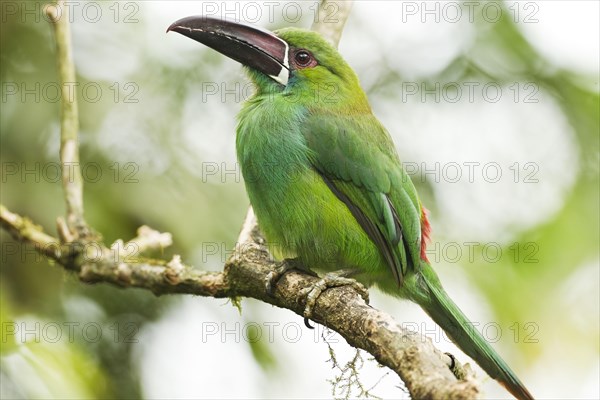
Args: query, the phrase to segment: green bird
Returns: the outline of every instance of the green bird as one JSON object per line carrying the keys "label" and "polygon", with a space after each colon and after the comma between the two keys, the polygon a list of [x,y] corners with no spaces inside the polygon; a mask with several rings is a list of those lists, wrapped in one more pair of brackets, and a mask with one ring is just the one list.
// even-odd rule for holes
{"label": "green bird", "polygon": [[386,130],[373,114],[366,96],[355,73],[332,45],[314,31],[287,28],[274,33],[237,23],[195,15],[177,21],[167,28],[206,45],[243,64],[257,91],[244,105],[240,113],[236,140],[237,154],[249,198],[261,228],[268,241],[276,244],[286,257],[295,257],[299,264],[327,271],[338,270],[342,267],[352,272],[355,279],[368,286],[375,285],[386,293],[416,302],[452,339],[468,355],[519,399],[534,399],[529,391],[445,292],[425,253],[430,228],[426,212],[410,179],[403,168],[391,138]]}

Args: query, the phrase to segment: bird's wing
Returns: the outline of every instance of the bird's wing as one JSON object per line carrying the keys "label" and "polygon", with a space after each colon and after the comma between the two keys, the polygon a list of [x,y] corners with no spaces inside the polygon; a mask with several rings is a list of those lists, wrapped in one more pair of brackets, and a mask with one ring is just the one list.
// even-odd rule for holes
{"label": "bird's wing", "polygon": [[311,162],[331,190],[348,208],[359,224],[382,253],[399,285],[410,267],[419,266],[421,231],[420,220],[421,208],[414,186],[401,165],[389,134],[372,114],[354,116],[320,115],[313,114],[308,116],[301,128],[310,152]]}

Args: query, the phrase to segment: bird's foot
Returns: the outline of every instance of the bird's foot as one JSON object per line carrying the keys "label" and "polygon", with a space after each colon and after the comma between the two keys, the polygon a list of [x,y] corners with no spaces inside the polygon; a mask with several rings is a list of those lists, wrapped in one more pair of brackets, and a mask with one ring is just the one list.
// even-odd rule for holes
{"label": "bird's foot", "polygon": [[348,277],[358,272],[356,270],[348,269],[344,269],[338,271],[327,273],[315,284],[302,290],[300,294],[306,297],[306,303],[304,311],[305,323],[306,326],[312,329],[312,326],[308,323],[308,319],[312,317],[313,310],[316,304],[318,298],[326,289],[343,286],[352,286],[361,296],[368,305],[369,301],[369,293],[365,286],[354,279]]}
{"label": "bird's foot", "polygon": [[294,259],[287,259],[279,263],[274,271],[270,271],[265,280],[265,285],[266,291],[269,296],[274,297],[275,293],[275,288],[278,282],[282,277],[285,274],[291,270],[296,270],[302,273],[308,274],[312,276],[318,276],[317,274],[306,267],[297,259],[293,258]]}

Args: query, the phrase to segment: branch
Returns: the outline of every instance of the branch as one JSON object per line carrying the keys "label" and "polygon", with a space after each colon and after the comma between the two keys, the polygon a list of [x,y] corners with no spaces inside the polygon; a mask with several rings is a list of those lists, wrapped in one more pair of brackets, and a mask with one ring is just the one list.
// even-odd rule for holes
{"label": "branch", "polygon": [[[246,220],[250,222],[243,229],[235,252],[225,265],[223,272],[209,272],[196,270],[181,263],[177,256],[167,264],[164,260],[143,259],[137,254],[116,251],[96,242],[76,242],[77,246],[71,245],[66,252],[64,247],[56,253],[59,240],[46,234],[38,227],[0,205],[0,224],[17,240],[33,245],[37,250],[78,274],[80,280],[87,283],[108,283],[122,287],[135,287],[150,290],[156,295],[169,294],[189,294],[216,298],[249,297],[293,311],[303,316],[305,297],[299,293],[305,288],[310,288],[319,280],[315,277],[292,271],[284,275],[278,283],[274,298],[268,295],[265,288],[266,277],[277,265],[270,255],[257,226],[251,223],[254,218],[251,210]],[[357,292],[348,286],[326,290],[319,298],[313,311],[313,319],[340,334],[352,346],[363,349],[373,355],[379,363],[389,367],[399,375],[414,398],[427,399],[449,398],[454,399],[473,399],[479,393],[475,381],[470,378],[458,380],[449,368],[450,358],[434,347],[430,339],[402,327],[390,315],[368,306]],[[461,366],[454,366],[463,374],[468,376],[471,372],[463,370]],[[72,248],[78,248],[79,252],[74,253]],[[74,262],[73,254],[78,254]]]}
{"label": "branch", "polygon": [[[145,250],[168,247],[172,242],[170,234],[157,232],[146,227],[139,228],[137,237],[127,242],[119,240],[109,246],[95,240],[83,218],[82,184],[77,143],[78,118],[76,99],[65,92],[66,83],[75,82],[66,12],[63,1],[55,6],[49,6],[46,11],[52,19],[56,35],[59,72],[63,87],[63,101],[61,111],[61,158],[67,215],[67,221],[59,220],[58,228],[59,238],[52,237],[32,222],[12,212],[0,204],[0,224],[15,240],[34,246],[37,251],[78,275],[80,280],[87,283],[107,283],[126,288],[133,287],[149,290],[156,294],[190,294],[217,298],[250,297],[303,315],[306,299],[301,293],[303,289],[312,287],[317,281],[315,277],[293,271],[284,275],[277,285],[274,297],[267,295],[265,284],[268,274],[278,266],[270,255],[250,207],[234,253],[226,263],[223,272],[201,271],[183,264],[178,255],[169,261],[144,258],[142,254]],[[415,332],[406,330],[387,314],[368,306],[353,288],[346,286],[327,290],[319,297],[313,310],[313,319],[340,334],[351,345],[369,352],[380,363],[394,370],[405,383],[413,398],[426,399],[473,399],[479,392],[470,370],[455,363],[454,359],[436,349],[430,340]],[[337,45],[344,24],[350,12],[351,2],[322,0],[313,28]],[[335,10],[336,23],[331,23],[324,17],[331,16],[331,10]]]}

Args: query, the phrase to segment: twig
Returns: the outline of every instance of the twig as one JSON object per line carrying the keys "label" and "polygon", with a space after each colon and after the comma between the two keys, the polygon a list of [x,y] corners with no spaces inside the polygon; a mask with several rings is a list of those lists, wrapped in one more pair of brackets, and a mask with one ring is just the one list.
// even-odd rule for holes
{"label": "twig", "polygon": [[345,24],[350,14],[353,4],[353,0],[339,0],[335,1],[327,0],[321,0],[319,5],[318,12],[311,27],[311,30],[318,32],[326,39],[328,40],[336,47],[338,46],[343,30]]}
{"label": "twig", "polygon": [[141,254],[149,250],[163,249],[172,245],[172,235],[169,233],[161,233],[143,224],[137,231],[138,236],[124,243],[122,239],[119,239],[110,246],[111,250],[118,252],[121,257],[131,257],[135,255]]}
{"label": "twig", "polygon": [[37,251],[51,259],[58,261],[62,257],[61,245],[58,239],[43,233],[42,229],[29,220],[9,211],[4,205],[0,204],[0,225],[15,238],[15,240],[33,245]]}
{"label": "twig", "polygon": [[64,189],[67,212],[67,226],[73,236],[86,236],[87,228],[83,215],[83,182],[79,160],[78,132],[79,128],[78,109],[76,95],[74,90],[76,79],[73,61],[69,20],[69,7],[66,7],[65,1],[57,1],[57,4],[49,5],[44,9],[54,28],[56,44],[59,77],[61,84],[61,137],[60,156],[62,172],[62,184]]}

